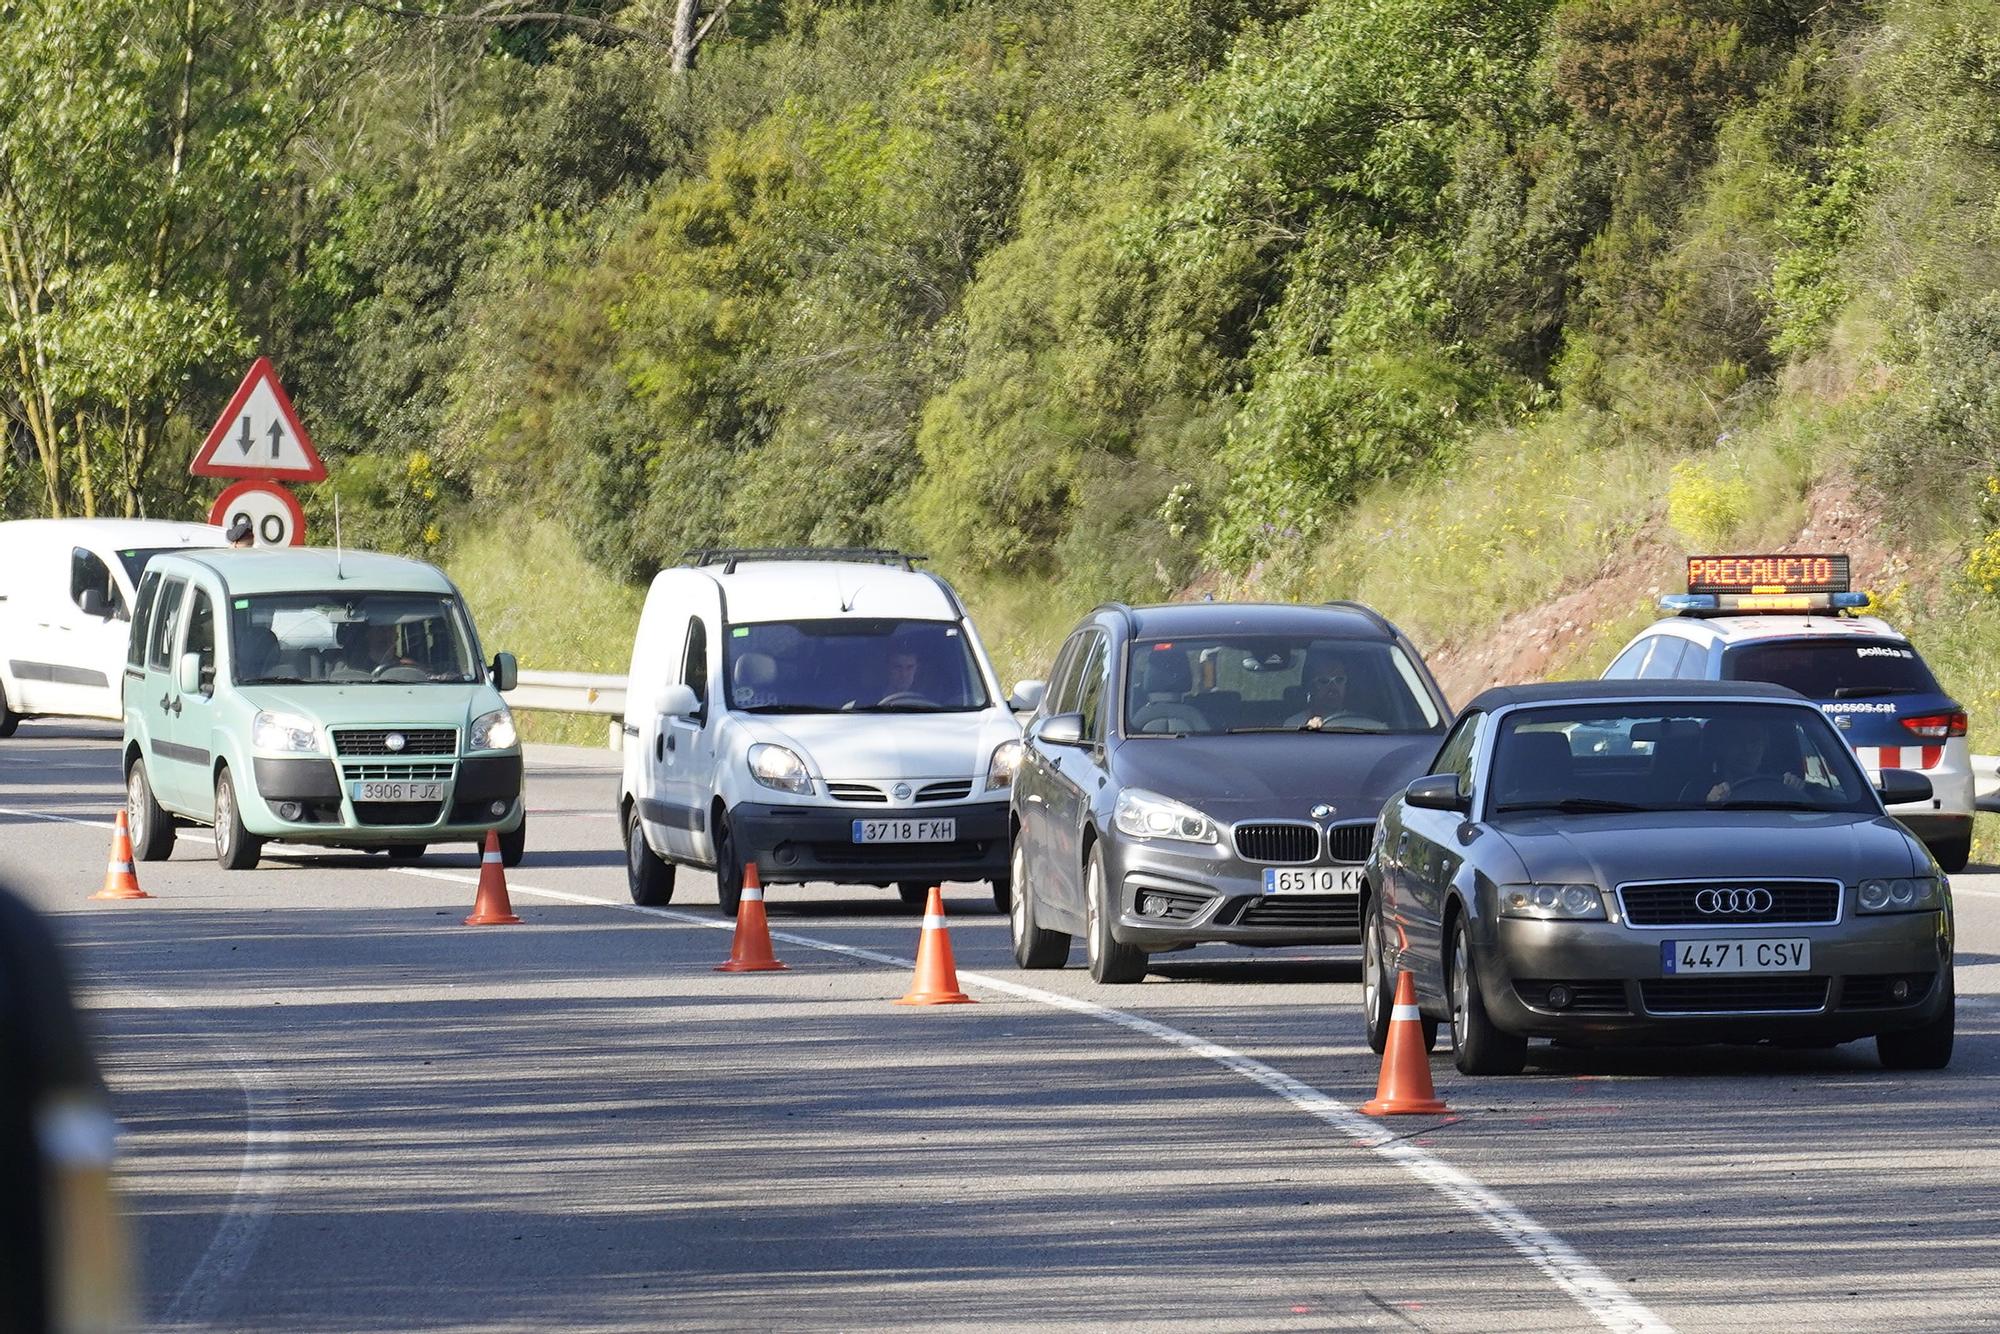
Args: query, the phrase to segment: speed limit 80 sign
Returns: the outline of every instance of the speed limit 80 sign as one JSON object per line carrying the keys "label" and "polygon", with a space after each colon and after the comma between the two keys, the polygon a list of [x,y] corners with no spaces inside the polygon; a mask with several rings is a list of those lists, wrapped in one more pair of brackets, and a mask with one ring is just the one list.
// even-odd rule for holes
{"label": "speed limit 80 sign", "polygon": [[263,480],[245,480],[228,487],[217,499],[209,513],[209,522],[227,529],[239,516],[249,519],[256,546],[304,546],[306,524],[304,513],[296,498],[281,484]]}

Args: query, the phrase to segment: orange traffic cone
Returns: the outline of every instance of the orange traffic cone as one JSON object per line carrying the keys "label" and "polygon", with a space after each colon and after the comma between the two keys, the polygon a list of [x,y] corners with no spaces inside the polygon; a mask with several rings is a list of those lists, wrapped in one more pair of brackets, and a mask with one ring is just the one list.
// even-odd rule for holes
{"label": "orange traffic cone", "polygon": [[973,1003],[973,999],[959,989],[940,888],[934,884],[930,889],[919,945],[912,990],[895,1003],[905,1005],[927,1005]]}
{"label": "orange traffic cone", "polygon": [[754,862],[745,863],[743,885],[740,897],[730,959],[714,970],[729,973],[784,970],[788,967],[774,957],[764,905],[760,875]]}
{"label": "orange traffic cone", "polygon": [[521,924],[521,920],[512,910],[504,874],[503,858],[495,831],[488,830],[481,860],[481,870],[473,913],[463,921],[467,925]]}
{"label": "orange traffic cone", "polygon": [[1385,1051],[1376,1097],[1358,1109],[1368,1115],[1437,1114],[1450,1110],[1436,1095],[1430,1072],[1412,974],[1399,970]]}
{"label": "orange traffic cone", "polygon": [[111,851],[103,887],[90,898],[104,900],[125,900],[146,899],[152,896],[143,891],[136,877],[133,854],[129,837],[127,812],[121,808],[116,815]]}

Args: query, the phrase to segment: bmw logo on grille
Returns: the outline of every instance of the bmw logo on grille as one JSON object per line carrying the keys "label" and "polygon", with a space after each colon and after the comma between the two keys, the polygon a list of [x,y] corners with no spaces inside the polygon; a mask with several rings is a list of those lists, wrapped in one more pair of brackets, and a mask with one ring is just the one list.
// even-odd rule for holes
{"label": "bmw logo on grille", "polygon": [[912,795],[912,789],[908,784],[898,782],[892,789],[892,796],[899,801],[908,801]]}
{"label": "bmw logo on grille", "polygon": [[1313,806],[1309,813],[1314,819],[1324,819],[1333,816],[1336,812],[1336,808],[1330,804],[1321,803]]}
{"label": "bmw logo on grille", "polygon": [[407,743],[404,734],[397,732],[389,732],[384,739],[384,745],[387,750],[393,753],[398,753],[404,750]]}

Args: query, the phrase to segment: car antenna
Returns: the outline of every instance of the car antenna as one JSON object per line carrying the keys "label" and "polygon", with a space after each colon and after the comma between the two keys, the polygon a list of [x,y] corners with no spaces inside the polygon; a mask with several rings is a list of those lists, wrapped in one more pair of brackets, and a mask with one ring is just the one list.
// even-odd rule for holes
{"label": "car antenna", "polygon": [[344,579],[344,556],[341,533],[340,505],[337,491],[333,498],[336,541],[336,580]]}

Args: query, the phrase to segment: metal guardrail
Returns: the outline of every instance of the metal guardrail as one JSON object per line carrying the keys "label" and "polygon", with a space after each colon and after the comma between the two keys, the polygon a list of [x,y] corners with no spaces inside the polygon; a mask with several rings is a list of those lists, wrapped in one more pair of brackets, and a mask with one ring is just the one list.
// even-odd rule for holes
{"label": "metal guardrail", "polygon": [[1970,759],[1975,785],[1975,807],[1981,811],[2000,813],[2000,756],[1972,755]]}

